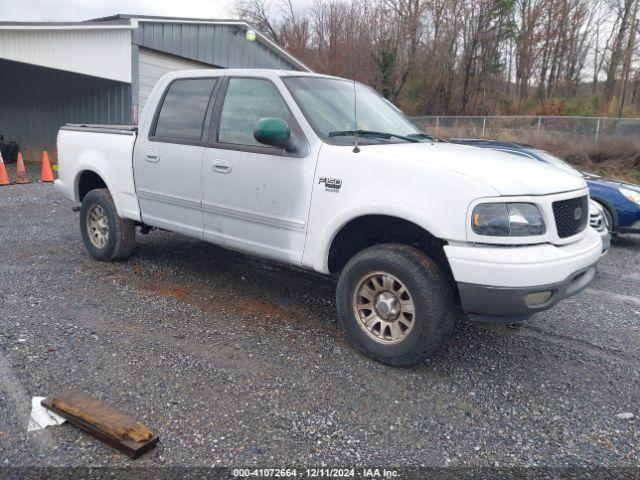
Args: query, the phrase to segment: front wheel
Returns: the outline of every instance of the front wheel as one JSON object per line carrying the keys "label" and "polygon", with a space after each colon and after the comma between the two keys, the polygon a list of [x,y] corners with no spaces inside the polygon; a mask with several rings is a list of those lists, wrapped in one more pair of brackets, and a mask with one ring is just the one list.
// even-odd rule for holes
{"label": "front wheel", "polygon": [[338,284],[336,297],[339,316],[350,340],[365,354],[383,363],[398,366],[409,366],[417,364],[436,353],[450,336],[455,322],[451,289],[447,279],[434,262],[417,248],[396,244],[384,244],[368,248],[360,252],[351,259],[342,271]]}
{"label": "front wheel", "polygon": [[135,222],[119,218],[113,199],[106,188],[91,190],[83,199],[80,214],[80,228],[85,246],[92,257],[98,260],[107,261],[127,258],[132,252],[135,241]]}

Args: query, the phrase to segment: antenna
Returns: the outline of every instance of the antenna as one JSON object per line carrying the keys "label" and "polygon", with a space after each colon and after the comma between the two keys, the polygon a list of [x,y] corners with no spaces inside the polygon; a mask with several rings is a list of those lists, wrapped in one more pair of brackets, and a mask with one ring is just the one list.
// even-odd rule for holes
{"label": "antenna", "polygon": [[357,112],[357,104],[356,87],[356,83],[354,78],[353,82],[354,100],[354,117],[355,129],[356,133],[354,137],[355,141],[355,145],[353,151],[355,153],[359,153],[360,149],[358,145],[358,140],[357,133],[358,129]]}

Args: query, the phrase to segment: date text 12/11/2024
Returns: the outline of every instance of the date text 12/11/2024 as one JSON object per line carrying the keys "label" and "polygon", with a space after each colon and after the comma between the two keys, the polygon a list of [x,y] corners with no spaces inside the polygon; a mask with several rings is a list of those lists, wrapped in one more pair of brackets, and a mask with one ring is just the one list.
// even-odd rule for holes
{"label": "date text 12/11/2024", "polygon": [[309,468],[305,469],[271,468],[264,468],[250,469],[233,469],[231,474],[235,477],[244,478],[347,478],[398,478],[399,473],[397,470],[381,468],[364,468],[360,469],[350,468]]}

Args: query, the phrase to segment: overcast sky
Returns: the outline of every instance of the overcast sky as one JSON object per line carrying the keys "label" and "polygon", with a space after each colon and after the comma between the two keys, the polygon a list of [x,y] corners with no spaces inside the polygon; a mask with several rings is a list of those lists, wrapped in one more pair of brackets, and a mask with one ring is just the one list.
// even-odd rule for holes
{"label": "overcast sky", "polygon": [[5,21],[74,21],[113,15],[118,13],[186,17],[215,18],[230,18],[232,14],[229,0],[82,0],[0,0],[0,20]]}

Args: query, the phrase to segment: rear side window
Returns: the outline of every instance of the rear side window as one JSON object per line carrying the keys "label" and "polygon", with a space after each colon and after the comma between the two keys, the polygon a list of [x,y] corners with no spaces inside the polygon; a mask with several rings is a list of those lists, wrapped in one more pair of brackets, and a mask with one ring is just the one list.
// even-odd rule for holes
{"label": "rear side window", "polygon": [[287,121],[289,117],[289,110],[274,84],[270,81],[261,79],[239,78],[231,78],[226,93],[221,115],[219,128],[218,141],[222,143],[255,146],[265,146],[254,139],[253,130],[258,120],[265,117],[276,117]]}
{"label": "rear side window", "polygon": [[205,117],[210,97],[216,80],[204,78],[205,79],[186,79],[174,81],[168,89],[158,116],[153,136],[171,139],[192,141],[201,139]]}

